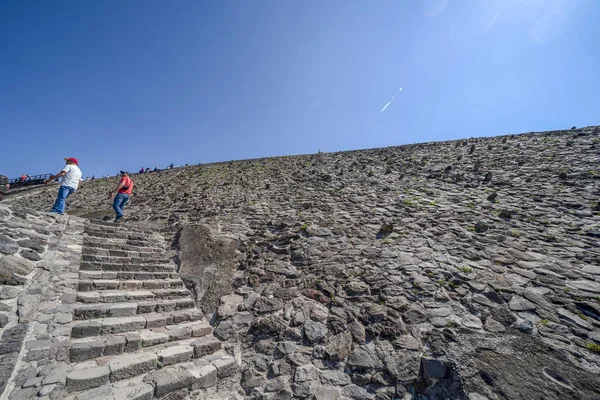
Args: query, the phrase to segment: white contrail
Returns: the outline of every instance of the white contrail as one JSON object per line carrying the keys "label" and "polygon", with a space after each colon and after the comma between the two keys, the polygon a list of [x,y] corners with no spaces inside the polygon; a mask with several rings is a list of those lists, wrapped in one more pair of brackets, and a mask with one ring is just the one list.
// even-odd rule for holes
{"label": "white contrail", "polygon": [[[391,100],[382,108],[380,112],[382,112],[386,110],[395,98],[395,96],[392,96]],[[401,92],[403,89],[402,87],[397,91]]]}

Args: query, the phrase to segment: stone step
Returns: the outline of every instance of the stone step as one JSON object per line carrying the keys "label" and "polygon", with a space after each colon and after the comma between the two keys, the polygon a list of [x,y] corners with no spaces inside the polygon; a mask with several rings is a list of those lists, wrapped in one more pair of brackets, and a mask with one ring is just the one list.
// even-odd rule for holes
{"label": "stone step", "polygon": [[168,264],[128,264],[114,263],[92,262],[88,262],[82,261],[80,265],[80,271],[105,271],[128,272],[175,272],[175,265],[170,263]]}
{"label": "stone step", "polygon": [[151,247],[161,248],[165,248],[165,244],[164,240],[159,242],[148,241],[144,239],[130,239],[132,238],[128,239],[126,243],[133,246],[142,247],[148,246]]}
{"label": "stone step", "polygon": [[[86,369],[73,371],[67,375],[65,400],[148,400],[156,398],[165,398],[171,393],[185,389],[192,391],[209,388],[215,386],[219,380],[224,379],[235,374],[238,368],[234,358],[221,350],[212,354],[167,366],[161,369],[147,370],[152,364],[152,358],[131,360],[127,365],[124,360],[114,361],[103,367],[88,366]],[[123,379],[131,379],[126,385],[119,381]],[[133,378],[121,378],[128,375]],[[156,366],[159,365],[157,356]]]}
{"label": "stone step", "polygon": [[115,224],[111,220],[110,222],[104,221],[96,221],[92,220],[86,224],[86,228],[109,231],[109,232],[122,231],[141,232],[152,233],[158,231],[160,227],[150,224],[138,223],[132,222],[128,222],[126,225],[122,224]]}
{"label": "stone step", "polygon": [[145,280],[168,279],[178,279],[180,275],[175,272],[132,272],[100,271],[80,271],[79,278],[83,279],[102,280],[100,279],[111,280],[117,279],[120,280]]}
{"label": "stone step", "polygon": [[146,242],[151,242],[160,243],[165,241],[161,237],[160,239],[155,235],[151,233],[141,233],[122,231],[109,232],[90,228],[86,228],[84,233],[84,237],[91,237],[113,239],[119,238],[133,241]]}
{"label": "stone step", "polygon": [[109,240],[101,238],[86,237],[83,242],[83,247],[87,249],[109,249],[122,250],[143,251],[149,253],[162,253],[166,250],[161,246],[152,247],[154,246],[143,245],[141,246],[128,244],[126,240],[122,239],[114,240]]}
{"label": "stone step", "polygon": [[[84,239],[102,239],[106,240],[115,241],[119,240],[127,242],[140,242],[145,243],[160,244],[156,247],[162,247],[165,243],[165,239],[158,235],[150,233],[143,233],[143,234],[124,232],[104,232],[90,229],[86,229],[84,233]],[[140,243],[134,243],[138,245]]]}
{"label": "stone step", "polygon": [[121,333],[110,335],[71,339],[69,350],[69,359],[71,363],[79,362],[109,356],[119,355],[125,353],[133,353],[143,350],[151,350],[157,352],[165,348],[184,344],[193,345],[195,356],[200,357],[218,351],[221,347],[222,343],[212,336],[212,328],[208,323],[201,324],[199,323],[191,327],[181,327],[172,330],[160,329],[145,329],[137,332]]}
{"label": "stone step", "polygon": [[73,319],[79,321],[96,319],[108,317],[121,317],[134,316],[139,314],[158,313],[170,312],[177,310],[186,310],[191,308],[195,308],[195,303],[193,299],[188,298],[183,299],[169,300],[159,300],[145,301],[134,303],[130,302],[124,303],[115,302],[111,303],[92,303],[75,306],[73,315]]}
{"label": "stone step", "polygon": [[[107,317],[99,319],[89,319],[85,321],[77,321],[70,323],[71,331],[71,338],[77,339],[86,337],[128,332],[145,329],[158,328],[187,322],[201,321],[204,317],[203,312],[194,308],[190,309],[158,313],[148,313],[144,314],[114,317]],[[132,307],[130,310],[135,311]]]}
{"label": "stone step", "polygon": [[186,289],[153,289],[151,290],[113,290],[77,292],[77,301],[84,303],[99,303],[97,302],[108,303],[134,301],[154,300],[163,299],[177,299],[190,298],[190,292]]}
{"label": "stone step", "polygon": [[155,259],[164,257],[164,251],[151,252],[147,252],[139,249],[134,250],[114,249],[97,248],[93,247],[85,246],[83,253],[85,255],[97,256],[110,257],[141,258],[150,258]]}
{"label": "stone step", "polygon": [[78,287],[78,291],[109,290],[126,290],[149,289],[176,289],[185,287],[183,281],[180,279],[145,280],[121,280],[113,279],[115,280],[97,279],[87,279],[83,280],[79,280]]}
{"label": "stone step", "polygon": [[102,255],[82,254],[82,262],[96,262],[105,263],[128,264],[155,264],[168,263],[171,261],[163,255],[150,255],[142,257],[128,257],[108,256]]}

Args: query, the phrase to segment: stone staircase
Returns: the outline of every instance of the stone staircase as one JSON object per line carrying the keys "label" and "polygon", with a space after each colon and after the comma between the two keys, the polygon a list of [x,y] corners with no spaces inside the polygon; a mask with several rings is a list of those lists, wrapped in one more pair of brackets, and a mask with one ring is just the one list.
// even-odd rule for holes
{"label": "stone staircase", "polygon": [[221,342],[212,336],[212,328],[194,302],[176,271],[175,266],[167,257],[164,239],[150,227],[132,223],[120,225],[96,221],[86,224],[83,245],[76,304],[73,313],[73,320],[69,323],[70,337],[68,360],[72,367],[66,378],[66,399],[80,400],[125,399],[131,400],[158,399],[177,394],[177,398],[185,398],[190,392],[215,386],[219,380],[235,374],[237,370],[236,360],[222,349]]}

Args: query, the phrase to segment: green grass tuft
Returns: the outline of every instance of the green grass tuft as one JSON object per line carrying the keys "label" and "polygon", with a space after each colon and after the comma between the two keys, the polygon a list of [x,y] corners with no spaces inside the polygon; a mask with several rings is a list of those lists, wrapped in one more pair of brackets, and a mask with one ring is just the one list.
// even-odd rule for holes
{"label": "green grass tuft", "polygon": [[600,353],[600,345],[593,343],[588,343],[586,346],[588,350],[589,350],[596,353]]}

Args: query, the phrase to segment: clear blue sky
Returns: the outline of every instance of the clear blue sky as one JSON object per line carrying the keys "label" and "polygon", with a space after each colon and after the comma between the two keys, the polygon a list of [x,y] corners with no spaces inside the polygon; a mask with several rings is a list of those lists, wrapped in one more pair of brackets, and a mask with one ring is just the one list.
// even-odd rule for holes
{"label": "clear blue sky", "polygon": [[[4,0],[0,2],[0,173],[12,176],[58,171],[63,165],[62,157],[78,156],[84,175],[115,174],[118,170],[191,163],[388,146],[416,142],[566,128],[600,124],[600,0],[433,0],[429,1],[353,0],[151,1],[74,1]],[[403,90],[385,113],[379,111],[401,86]]]}

